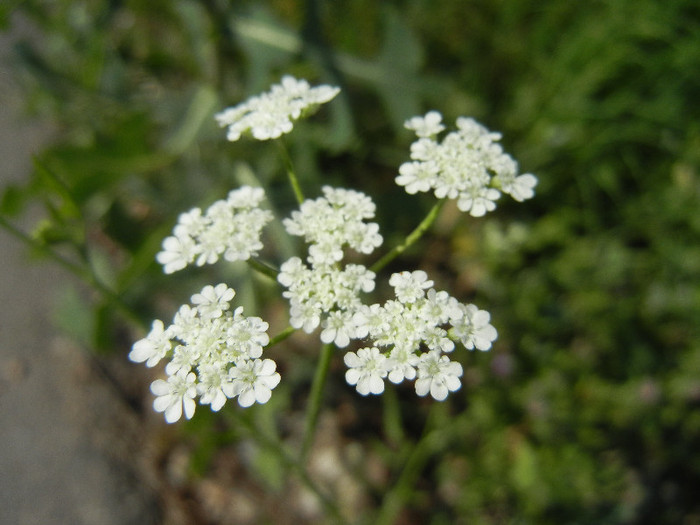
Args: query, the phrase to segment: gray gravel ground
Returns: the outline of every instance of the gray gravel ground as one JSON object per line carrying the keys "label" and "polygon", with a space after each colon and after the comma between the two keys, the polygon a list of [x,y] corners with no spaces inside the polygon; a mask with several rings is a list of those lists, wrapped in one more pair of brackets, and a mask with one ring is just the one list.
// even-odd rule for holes
{"label": "gray gravel ground", "polygon": [[[92,360],[84,351],[58,337],[50,322],[50,310],[54,292],[70,277],[50,263],[30,264],[25,248],[16,240],[0,229],[0,404],[0,524],[80,525],[145,524],[157,522],[158,509],[154,502],[153,491],[139,469],[139,422],[95,368]],[[13,36],[0,33],[0,186],[26,178],[31,166],[31,155],[37,151],[50,135],[47,126],[40,123],[28,123],[19,119],[21,96],[5,64]]]}

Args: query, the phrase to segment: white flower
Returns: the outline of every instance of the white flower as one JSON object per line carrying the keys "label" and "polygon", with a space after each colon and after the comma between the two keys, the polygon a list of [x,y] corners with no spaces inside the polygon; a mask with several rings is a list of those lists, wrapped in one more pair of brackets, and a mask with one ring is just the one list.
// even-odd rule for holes
{"label": "white flower", "polygon": [[[460,388],[459,377],[463,374],[461,364],[449,360],[445,354],[454,351],[456,341],[460,341],[468,349],[488,349],[497,336],[495,329],[489,323],[489,314],[473,305],[463,305],[444,291],[437,291],[432,287],[433,283],[423,271],[394,273],[389,282],[395,289],[397,297],[382,304],[362,305],[355,308],[352,319],[355,339],[371,339],[373,346],[355,354],[351,352],[346,355],[346,363],[351,369],[345,374],[349,383],[358,385],[359,393],[368,392],[369,381],[383,380],[382,370],[386,372],[390,381],[394,383],[416,379],[415,387],[417,394],[423,396],[429,393],[437,400],[444,400],[448,393]],[[361,392],[359,384],[360,379],[364,381]]]}
{"label": "white flower", "polygon": [[325,196],[312,200],[308,199],[303,202],[298,211],[293,211],[290,218],[282,220],[288,234],[304,237],[309,245],[309,262],[314,266],[330,265],[343,259],[343,246],[347,245],[359,252],[369,254],[382,243],[382,237],[379,233],[379,226],[375,223],[366,223],[362,221],[374,217],[376,207],[369,197],[358,191],[323,186],[322,190]]}
{"label": "white flower", "polygon": [[377,224],[362,222],[374,216],[375,205],[366,195],[352,190],[338,189],[327,186],[323,188],[324,196],[314,200],[307,200],[302,203],[299,210],[292,212],[291,217],[284,220],[284,226],[290,234],[304,237],[309,245],[308,267],[299,257],[293,257],[282,264],[276,280],[286,288],[282,295],[290,302],[290,325],[310,333],[322,324],[321,340],[326,343],[334,342],[339,347],[346,347],[352,338],[357,337],[357,325],[352,316],[361,306],[360,293],[375,290],[375,273],[358,264],[349,264],[344,268],[339,264],[345,255],[343,249],[346,244],[360,252],[369,253],[382,243]]}
{"label": "white flower", "polygon": [[453,337],[458,338],[467,349],[489,350],[497,337],[497,331],[490,323],[490,313],[484,310],[480,310],[473,304],[467,305],[459,305],[464,315],[460,320],[452,322],[453,326],[452,333]]}
{"label": "white flower", "polygon": [[506,193],[510,194],[516,201],[521,202],[534,196],[534,189],[538,182],[535,176],[531,174],[525,174],[515,177],[512,181],[502,182],[502,190]]}
{"label": "white flower", "polygon": [[447,356],[440,356],[438,352],[433,351],[422,355],[418,364],[418,377],[415,383],[415,389],[417,394],[422,397],[430,393],[433,398],[439,401],[443,401],[447,397],[448,393],[456,391],[461,387],[461,383],[459,379],[463,373],[462,365],[457,362],[450,361]]}
{"label": "white flower", "polygon": [[436,184],[439,171],[437,164],[431,160],[423,162],[406,162],[399,167],[399,171],[400,175],[395,179],[397,184],[405,187],[406,192],[410,194],[414,194],[418,192],[427,192]]}
{"label": "white flower", "polygon": [[438,350],[444,353],[449,353],[453,351],[455,347],[455,345],[453,341],[447,337],[448,333],[443,329],[436,325],[430,327],[426,327],[422,337],[425,345],[431,350]]}
{"label": "white flower", "polygon": [[421,304],[422,314],[425,317],[434,319],[437,325],[444,324],[452,320],[457,320],[462,318],[463,314],[460,303],[455,298],[450,296],[446,291],[437,291],[433,289],[429,289],[426,296],[427,300]]}
{"label": "white flower", "polygon": [[318,106],[331,100],[340,92],[339,88],[323,85],[311,88],[306,80],[298,80],[290,76],[284,76],[279,84],[273,85],[269,91],[260,95],[252,97],[236,106],[227,109],[214,116],[221,127],[228,126],[227,139],[231,141],[236,141],[244,134],[249,133],[254,138],[260,140],[274,139],[293,130],[293,122],[315,110]]}
{"label": "white flower", "polygon": [[174,316],[172,324],[169,328],[172,334],[171,337],[175,337],[184,340],[187,338],[187,334],[195,333],[201,325],[198,310],[187,304],[182,304]]}
{"label": "white flower", "polygon": [[429,288],[434,284],[432,280],[428,280],[426,272],[419,270],[412,272],[403,271],[405,272],[395,273],[390,277],[389,284],[394,287],[395,293],[398,300],[403,303],[412,303],[424,297],[425,293],[424,290]]}
{"label": "white flower", "polygon": [[353,316],[353,321],[356,328],[356,337],[363,338],[369,336],[376,339],[381,334],[385,333],[391,328],[387,318],[386,312],[382,306],[378,304],[360,306],[355,312]]}
{"label": "white flower", "polygon": [[354,291],[362,291],[368,293],[373,291],[375,287],[375,280],[376,274],[365,267],[365,266],[357,264],[348,264],[340,275],[340,277],[344,286]]}
{"label": "white flower", "polygon": [[424,117],[415,117],[406,123],[406,127],[415,131],[418,137],[411,146],[411,161],[402,164],[395,180],[410,194],[432,190],[437,198],[457,199],[458,208],[476,217],[482,216],[496,207],[495,201],[500,197],[502,191],[519,201],[533,197],[537,179],[531,174],[517,175],[518,165],[498,144],[501,134],[491,132],[473,119],[461,117],[456,120],[457,130],[450,132],[439,142],[437,135],[444,130],[439,113],[431,112]]}
{"label": "white flower", "polygon": [[337,347],[342,348],[347,346],[354,335],[355,330],[352,315],[347,312],[336,311],[330,312],[324,323],[324,328],[320,335],[321,341],[327,344],[333,342]]}
{"label": "white flower", "polygon": [[307,268],[299,257],[292,257],[283,263],[280,268],[280,271],[277,277],[279,283],[288,288],[295,284],[303,282],[309,279],[310,270]]}
{"label": "white flower", "polygon": [[200,404],[210,404],[212,411],[219,411],[228,399],[223,390],[228,389],[229,377],[228,372],[225,367],[217,366],[212,364],[201,367],[199,371],[199,382],[197,385],[197,391],[200,396]]}
{"label": "white flower", "polygon": [[344,255],[342,248],[342,244],[338,243],[335,239],[325,239],[320,242],[309,246],[309,254],[308,261],[314,266],[331,265],[342,260]]}
{"label": "white flower", "polygon": [[346,372],[345,377],[348,384],[352,385],[356,385],[356,391],[362,395],[375,394],[381,394],[384,390],[384,384],[383,379],[387,376],[386,363],[386,357],[375,347],[358,349],[357,353],[349,352],[344,356],[344,362],[349,368]]}
{"label": "white flower", "polygon": [[404,126],[408,129],[414,131],[418,137],[430,137],[438,134],[446,128],[442,124],[442,115],[436,111],[430,111],[423,117],[418,116],[412,118],[405,122]]}
{"label": "white flower", "polygon": [[134,344],[131,351],[128,356],[131,361],[138,362],[146,362],[146,367],[153,367],[171,350],[172,346],[170,339],[171,335],[165,330],[163,322],[159,320],[155,320],[152,324],[152,328],[148,335]]}
{"label": "white flower", "polygon": [[401,382],[405,379],[412,380],[416,377],[416,366],[419,361],[419,357],[409,348],[402,346],[397,346],[392,349],[387,362],[387,367],[389,371],[388,378],[391,382],[397,384]]}
{"label": "white flower", "polygon": [[493,211],[496,207],[495,201],[500,197],[500,193],[497,189],[482,187],[475,187],[461,193],[457,202],[457,206],[461,211],[468,212],[475,217],[480,217],[486,214],[487,211]]}
{"label": "white flower", "polygon": [[194,400],[196,393],[196,388],[195,384],[196,378],[195,374],[191,372],[182,371],[174,375],[171,375],[166,382],[160,379],[155,381],[151,384],[151,391],[157,396],[153,404],[156,411],[165,413],[165,418],[168,423],[173,423],[179,420],[182,415],[183,409],[187,419],[191,419],[194,414],[196,406]]}
{"label": "white flower", "polygon": [[236,353],[234,357],[239,360],[242,357],[248,359],[255,359],[261,357],[263,349],[269,342],[269,337],[266,331],[270,325],[258,317],[250,317],[246,318],[242,316],[237,316],[235,320],[228,329],[226,335],[226,339],[227,345],[231,348],[235,348]]}
{"label": "white flower", "polygon": [[245,209],[258,207],[265,198],[265,194],[263,189],[258,187],[243,186],[240,188],[229,192],[227,199],[228,204],[235,209]]}
{"label": "white flower", "polygon": [[164,412],[167,422],[177,421],[181,416],[183,408],[187,419],[192,417],[195,407],[194,398],[199,395],[201,404],[209,404],[214,411],[220,410],[228,398],[239,396],[239,403],[243,406],[248,406],[256,401],[263,403],[269,399],[271,390],[280,380],[274,361],[259,359],[270,340],[266,332],[269,325],[258,317],[244,317],[242,306],[231,311],[230,301],[235,297],[235,291],[224,283],[214,286],[208,285],[191,297],[194,306],[182,305],[174,316],[173,323],[166,328],[161,321],[155,321],[148,336],[135,344],[130,356],[134,361],[147,361],[147,366],[152,366],[168,353],[173,353],[165,368],[168,379],[154,381],[150,389],[157,397],[153,405],[157,411]]}
{"label": "white flower", "polygon": [[169,274],[182,269],[194,262],[198,266],[215,263],[222,256],[229,261],[246,260],[256,255],[263,246],[260,240],[262,228],[274,217],[271,212],[258,207],[264,196],[264,191],[260,188],[245,186],[230,192],[227,199],[214,202],[203,215],[199,207],[180,215],[171,235],[163,241],[163,250],[156,255],[156,260],[164,266],[164,272]]}
{"label": "white flower", "polygon": [[181,236],[170,236],[165,238],[162,244],[162,251],[156,255],[156,260],[163,265],[164,273],[169,274],[183,269],[194,260],[197,251],[195,243],[191,237]]}
{"label": "white flower", "polygon": [[239,405],[243,407],[248,407],[256,402],[262,404],[266,403],[271,398],[271,390],[275,388],[280,382],[280,374],[276,372],[276,363],[269,359],[262,360],[257,359],[245,362],[228,370],[231,381],[230,385],[225,392],[229,398],[238,396]]}
{"label": "white flower", "polygon": [[222,282],[215,287],[209,285],[204,287],[200,293],[194,294],[191,298],[192,304],[197,305],[197,309],[201,318],[216,318],[221,316],[223,312],[229,308],[229,303],[235,295],[235,291]]}

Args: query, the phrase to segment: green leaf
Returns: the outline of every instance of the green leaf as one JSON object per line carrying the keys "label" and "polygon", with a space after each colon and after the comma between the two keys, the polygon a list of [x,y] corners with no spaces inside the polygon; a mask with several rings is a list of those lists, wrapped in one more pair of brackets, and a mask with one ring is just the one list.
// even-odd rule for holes
{"label": "green leaf", "polygon": [[[58,176],[58,174],[47,165],[42,158],[36,157],[33,160],[34,170],[32,184],[32,191],[37,195],[44,199],[45,205],[57,222],[61,223],[67,220],[74,220],[82,218],[79,206],[75,199],[70,187]],[[60,204],[55,204],[53,197],[58,197]]]}
{"label": "green leaf", "polygon": [[513,449],[514,457],[512,472],[512,476],[514,485],[524,492],[530,492],[538,481],[537,468],[537,459],[535,453],[530,445],[523,439],[515,444]]}
{"label": "green leaf", "polygon": [[264,8],[258,8],[251,17],[237,18],[233,23],[233,27],[236,33],[240,38],[240,44],[248,58],[248,90],[253,93],[266,89],[270,82],[270,72],[290,63],[292,58],[302,51],[302,42],[298,35],[273,17]]}
{"label": "green leaf", "polygon": [[10,184],[4,190],[0,202],[0,214],[12,217],[19,215],[23,209],[27,198],[26,191],[16,185]]}
{"label": "green leaf", "polygon": [[285,466],[279,455],[271,452],[265,449],[259,449],[255,455],[254,460],[255,470],[266,483],[274,490],[281,490],[284,484],[286,471]]}
{"label": "green leaf", "polygon": [[211,116],[219,101],[216,93],[211,86],[205,85],[197,88],[193,95],[189,105],[178,128],[166,141],[164,145],[164,149],[171,154],[175,156],[182,154],[194,141],[202,126]]}
{"label": "green leaf", "polygon": [[173,154],[153,147],[151,137],[153,130],[153,124],[148,116],[139,112],[125,115],[113,122],[109,129],[102,130],[86,145],[75,146],[71,145],[55,147],[42,156],[42,164],[64,183],[77,205],[81,205],[94,196],[112,189],[116,184],[126,177],[150,172],[167,166],[176,158]]}
{"label": "green leaf", "polygon": [[46,246],[61,244],[68,244],[77,245],[81,244],[81,240],[82,236],[78,230],[67,225],[45,219],[38,223],[32,233],[32,237],[42,244]]}
{"label": "green leaf", "polygon": [[94,319],[93,323],[94,329],[92,335],[92,347],[98,352],[105,354],[113,350],[115,346],[115,321],[113,308],[106,302],[97,306],[94,310]]}
{"label": "green leaf", "polygon": [[151,266],[155,265],[155,256],[161,246],[163,239],[171,233],[172,225],[166,223],[149,233],[147,238],[143,241],[137,249],[133,251],[127,265],[120,271],[117,277],[117,289],[122,290],[128,290],[138,282],[139,278],[145,274]]}
{"label": "green leaf", "polygon": [[396,10],[387,8],[385,12],[385,31],[383,48],[378,61],[378,67],[383,73],[376,87],[383,99],[395,129],[401,129],[405,120],[410,117],[421,113],[420,96],[420,88],[418,84],[419,71],[423,63],[423,55],[421,46],[418,40]]}
{"label": "green leaf", "polygon": [[73,286],[65,286],[57,295],[53,305],[52,320],[55,326],[60,330],[76,341],[88,347],[92,344],[94,331],[94,320],[93,311],[90,304],[81,296]]}

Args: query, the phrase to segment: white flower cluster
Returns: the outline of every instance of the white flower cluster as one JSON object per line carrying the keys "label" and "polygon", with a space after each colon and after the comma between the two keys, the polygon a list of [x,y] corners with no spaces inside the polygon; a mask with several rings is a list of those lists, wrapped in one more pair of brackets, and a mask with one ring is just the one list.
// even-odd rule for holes
{"label": "white flower cluster", "polygon": [[401,165],[395,182],[404,187],[409,194],[432,191],[437,198],[457,199],[457,208],[477,218],[496,208],[495,202],[503,191],[519,202],[533,197],[537,179],[533,174],[518,175],[518,166],[516,161],[504,151],[498,142],[502,136],[498,133],[493,133],[471,118],[459,117],[456,122],[457,130],[450,132],[439,143],[437,137],[445,128],[442,122],[442,115],[435,110],[422,117],[415,117],[405,122],[405,127],[414,131],[418,138],[411,146],[411,161]]}
{"label": "white flower cluster", "polygon": [[162,245],[162,251],[157,254],[156,260],[163,265],[165,273],[169,274],[182,269],[194,262],[199,266],[216,263],[220,256],[229,261],[246,260],[255,255],[263,246],[260,240],[261,230],[274,217],[270,211],[258,208],[265,196],[264,191],[260,188],[244,186],[230,192],[227,199],[217,201],[208,208],[203,215],[201,208],[195,208],[179,216],[178,222],[173,231],[173,235],[165,238]]}
{"label": "white flower cluster", "polygon": [[291,218],[284,219],[283,223],[288,233],[297,236],[302,236],[309,245],[309,262],[316,266],[333,264],[342,260],[344,255],[343,248],[346,244],[353,249],[364,254],[371,254],[376,247],[380,246],[383,240],[377,223],[365,223],[364,220],[373,218],[377,207],[369,197],[358,191],[324,186],[322,189],[324,196],[314,200],[305,200],[301,205],[299,211],[292,212]]}
{"label": "white flower cluster", "polygon": [[284,225],[289,234],[304,237],[309,246],[308,266],[299,257],[292,257],[281,266],[278,281],[288,289],[283,294],[290,302],[290,324],[309,333],[322,325],[321,340],[326,343],[334,342],[338,347],[345,347],[355,335],[353,316],[360,304],[359,292],[371,292],[375,286],[375,274],[362,265],[350,264],[341,269],[338,264],[343,258],[345,245],[359,252],[369,254],[383,242],[377,224],[363,222],[374,217],[375,206],[369,197],[360,192],[326,186],[322,188],[325,197],[303,201],[299,211],[292,212],[292,217],[284,220]]}
{"label": "white flower cluster", "polygon": [[228,126],[227,139],[231,141],[237,141],[244,133],[250,133],[256,140],[267,140],[277,138],[284,134],[291,132],[293,128],[293,122],[313,112],[318,106],[331,100],[340,92],[339,88],[326,85],[317,86],[312,88],[306,80],[298,80],[288,75],[282,78],[280,84],[273,85],[268,92],[255,96],[235,106],[226,109],[214,116],[221,127]]}
{"label": "white flower cluster", "polygon": [[271,398],[271,390],[278,385],[281,376],[276,371],[276,363],[269,359],[261,359],[263,347],[269,343],[268,324],[258,317],[244,317],[242,306],[230,311],[230,303],[236,292],[223,283],[216,286],[206,286],[191,298],[192,305],[182,305],[169,326],[158,320],[154,321],[150,333],[133,345],[129,358],[135,362],[145,362],[146,366],[153,367],[166,357],[171,358],[165,368],[167,380],[158,379],[151,384],[151,391],[157,396],[153,404],[156,411],[165,413],[165,419],[169,424],[179,420],[184,408],[185,418],[190,419],[195,411],[195,398],[198,394],[200,404],[209,404],[214,411],[219,411],[228,399],[237,397],[240,405],[246,408],[256,402],[265,403]]}
{"label": "white flower cluster", "polygon": [[397,384],[405,380],[415,380],[415,388],[418,395],[424,396],[428,393],[437,400],[444,400],[450,391],[457,391],[461,385],[459,379],[462,375],[461,364],[452,361],[444,354],[452,352],[455,346],[454,341],[459,341],[468,349],[488,350],[497,336],[495,328],[489,323],[490,315],[472,304],[464,305],[443,291],[436,291],[424,271],[393,273],[389,282],[394,288],[396,299],[359,308],[353,317],[356,338],[370,338],[373,342],[373,346],[347,353],[344,360],[347,366],[346,379],[362,395],[383,393],[385,377]]}
{"label": "white flower cluster", "polygon": [[[362,395],[383,393],[386,379],[395,384],[413,380],[417,395],[442,400],[461,387],[462,365],[448,357],[458,342],[468,349],[488,350],[497,336],[488,313],[471,304],[462,304],[444,291],[437,291],[424,271],[394,273],[389,280],[396,297],[381,304],[364,305],[359,295],[375,290],[375,273],[361,264],[343,264],[347,249],[369,255],[384,242],[374,221],[376,206],[367,195],[353,190],[323,186],[323,197],[307,200],[282,223],[289,234],[303,238],[308,245],[307,258],[293,257],[283,263],[276,277],[290,303],[290,326],[310,333],[320,327],[320,341],[344,348],[353,340],[368,340],[367,346],[345,354],[346,380]],[[169,326],[156,319],[148,335],[134,344],[128,358],[152,368],[166,358],[166,379],[155,380],[150,387],[156,398],[152,406],[170,423],[195,414],[196,400],[218,412],[228,399],[236,398],[242,407],[267,402],[281,379],[274,361],[262,358],[263,348],[269,344],[268,324],[258,317],[244,317],[242,307],[230,309],[236,291],[224,284],[205,287],[178,310]],[[433,111],[405,123],[418,136],[411,146],[411,161],[401,165],[395,181],[410,194],[432,191],[436,197],[456,200],[459,209],[477,217],[496,208],[495,201],[505,192],[519,202],[533,197],[537,179],[531,174],[518,175],[518,164],[499,145],[500,137],[470,118],[458,117],[455,130],[438,139],[445,130],[440,113]],[[192,264],[201,266],[223,260],[248,260],[262,250],[261,231],[274,215],[260,206],[265,197],[263,189],[243,186],[203,211],[199,207],[181,214],[171,236],[166,237],[156,258],[168,275]],[[286,76],[268,91],[216,114],[216,121],[227,129],[227,139],[234,142],[247,133],[257,140],[274,139],[293,130],[293,123],[334,98],[340,89],[326,85],[311,87],[307,81]]]}

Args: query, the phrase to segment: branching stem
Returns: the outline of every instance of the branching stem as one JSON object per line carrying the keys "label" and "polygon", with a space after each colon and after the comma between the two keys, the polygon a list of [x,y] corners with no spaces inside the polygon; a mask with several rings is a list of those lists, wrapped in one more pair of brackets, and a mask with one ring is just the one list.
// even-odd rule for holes
{"label": "branching stem", "polygon": [[370,270],[376,273],[382,269],[412,245],[432,226],[444,204],[445,200],[441,199],[433,206],[426,216],[421,222],[406,238],[403,243],[398,245],[371,266]]}

